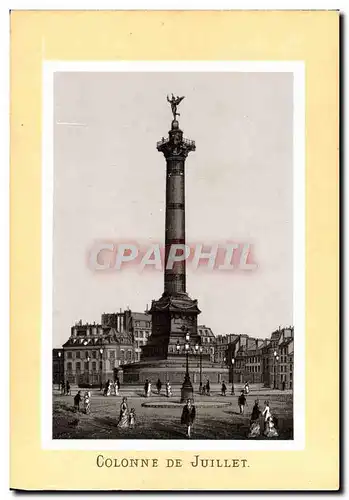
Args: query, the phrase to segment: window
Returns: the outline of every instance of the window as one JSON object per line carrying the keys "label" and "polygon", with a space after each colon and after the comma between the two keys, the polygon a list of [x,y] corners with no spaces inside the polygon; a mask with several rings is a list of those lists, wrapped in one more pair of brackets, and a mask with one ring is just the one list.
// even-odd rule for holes
{"label": "window", "polygon": [[67,357],[68,359],[72,359],[72,352],[71,351],[67,351]]}
{"label": "window", "polygon": [[127,358],[129,362],[132,361],[132,351],[130,350],[128,350],[127,354]]}
{"label": "window", "polygon": [[115,359],[115,351],[112,350],[112,352],[111,350],[109,356],[111,360]]}
{"label": "window", "polygon": [[85,351],[85,358],[87,359],[89,355],[88,351]]}
{"label": "window", "polygon": [[92,351],[92,358],[96,359],[97,355],[97,352],[96,351]]}
{"label": "window", "polygon": [[96,362],[92,362],[92,371],[96,371]]}
{"label": "window", "polygon": [[67,371],[70,372],[72,371],[72,364],[73,363],[69,362],[67,364]]}
{"label": "window", "polygon": [[79,359],[80,359],[80,351],[76,351],[76,358]]}
{"label": "window", "polygon": [[81,371],[81,364],[82,363],[78,362],[76,364],[76,371],[77,373]]}
{"label": "window", "polygon": [[84,365],[84,369],[85,371],[89,371],[89,362],[85,362]]}

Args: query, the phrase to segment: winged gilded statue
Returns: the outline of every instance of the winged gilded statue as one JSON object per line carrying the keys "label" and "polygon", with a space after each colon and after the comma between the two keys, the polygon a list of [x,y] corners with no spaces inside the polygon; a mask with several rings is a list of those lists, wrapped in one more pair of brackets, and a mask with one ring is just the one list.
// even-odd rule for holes
{"label": "winged gilded statue", "polygon": [[168,95],[167,98],[168,102],[171,104],[171,109],[173,114],[174,120],[176,120],[176,116],[180,116],[180,115],[177,111],[177,107],[185,97],[186,96],[178,97],[180,96],[175,97],[173,93],[172,94],[171,100]]}

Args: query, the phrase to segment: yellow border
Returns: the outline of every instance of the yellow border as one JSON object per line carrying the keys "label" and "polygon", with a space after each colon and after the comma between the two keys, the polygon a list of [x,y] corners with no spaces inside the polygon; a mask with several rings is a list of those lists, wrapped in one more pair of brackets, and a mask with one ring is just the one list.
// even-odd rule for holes
{"label": "yellow border", "polygon": [[[339,420],[338,249],[338,123],[339,13],[331,11],[261,11],[168,12],[18,11],[11,14],[11,487],[25,489],[123,489],[127,490],[162,489],[338,489],[339,473]],[[40,417],[41,199],[41,66],[43,59],[72,60],[304,60],[306,65],[306,447],[305,451],[228,453],[224,452],[201,453],[204,457],[249,459],[250,468],[197,470],[186,466],[176,469],[165,469],[161,463],[157,469],[97,469],[95,451],[42,451],[40,445]],[[153,452],[139,452],[139,457],[181,457],[186,464],[193,452]],[[132,452],[123,452],[122,457],[132,457]]]}

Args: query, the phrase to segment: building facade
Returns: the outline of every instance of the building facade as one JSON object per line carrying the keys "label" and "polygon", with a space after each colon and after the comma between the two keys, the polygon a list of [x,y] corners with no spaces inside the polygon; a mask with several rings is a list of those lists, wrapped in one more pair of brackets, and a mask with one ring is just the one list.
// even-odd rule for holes
{"label": "building facade", "polygon": [[140,361],[142,347],[146,345],[150,335],[151,335],[151,316],[147,313],[134,312],[128,309],[117,313],[104,313],[102,316],[102,324],[106,326],[110,326],[121,332],[126,332],[130,334],[134,345],[133,354],[131,362],[136,362]]}
{"label": "building facade", "polygon": [[[118,376],[121,381],[124,377],[123,366],[127,365],[130,373],[130,365],[142,361],[142,350],[146,346],[152,331],[152,316],[147,313],[134,312],[128,309],[114,313],[104,313],[101,318],[101,323],[93,324],[78,322],[71,328],[71,335],[61,349],[53,349],[53,383],[58,384],[64,379],[68,379],[71,383],[83,386],[99,385],[109,379],[114,379]],[[204,325],[198,325],[197,330],[200,349],[196,350],[193,343],[190,353],[190,365],[195,383],[208,377],[214,383],[223,380],[240,384],[245,382],[262,384],[266,387],[281,389],[293,389],[294,327],[280,328],[272,333],[271,337],[266,339],[254,338],[246,334],[232,334],[215,336],[211,328]],[[177,353],[173,353],[174,362],[180,369],[177,374],[171,376],[173,383],[181,382],[185,361],[180,367],[176,361]],[[162,369],[165,379],[170,379],[171,359]],[[225,370],[226,375],[213,373],[217,365]],[[136,382],[140,380],[128,377],[125,382]],[[158,374],[148,372],[154,378]]]}
{"label": "building facade", "polygon": [[142,347],[146,345],[151,334],[151,330],[152,326],[151,321],[151,316],[146,313],[140,313],[136,312],[131,314],[131,331],[133,339],[134,345],[134,358],[135,362],[139,362],[141,358]]}
{"label": "building facade", "polygon": [[216,338],[212,331],[213,330],[205,325],[198,325],[198,333],[200,337],[200,343],[202,348],[202,352],[209,355],[209,358],[211,362],[215,362],[215,354]]}
{"label": "building facade", "polygon": [[52,351],[52,367],[53,371],[52,376],[52,380],[53,384],[57,384],[58,386],[64,379],[64,353],[63,349],[55,348]]}

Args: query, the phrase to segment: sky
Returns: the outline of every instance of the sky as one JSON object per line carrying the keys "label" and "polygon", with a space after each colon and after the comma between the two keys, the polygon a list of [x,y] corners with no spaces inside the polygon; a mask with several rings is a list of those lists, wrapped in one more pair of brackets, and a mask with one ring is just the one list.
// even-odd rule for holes
{"label": "sky", "polygon": [[233,242],[249,244],[253,247],[252,261],[257,264],[256,270],[210,271],[204,267],[194,270],[187,265],[187,292],[197,300],[201,312],[198,321],[212,328],[214,334],[241,333],[266,338],[280,325],[293,325],[293,186],[292,155],[293,79],[291,73],[146,73],[57,72],[54,78],[54,202],[53,218],[53,343],[56,348],[66,341],[74,321],[99,322],[102,312],[114,312],[127,308],[141,312],[163,293],[162,271],[148,270],[142,272],[135,266],[128,266],[119,271],[96,271],[87,256],[97,241],[138,242],[144,245],[164,241],[166,164],[163,155],[156,150],[156,142],[167,135],[172,117],[166,95],[172,93],[185,97],[179,108],[179,121],[185,137],[196,141],[196,150],[186,159],[186,242],[207,244]]}

